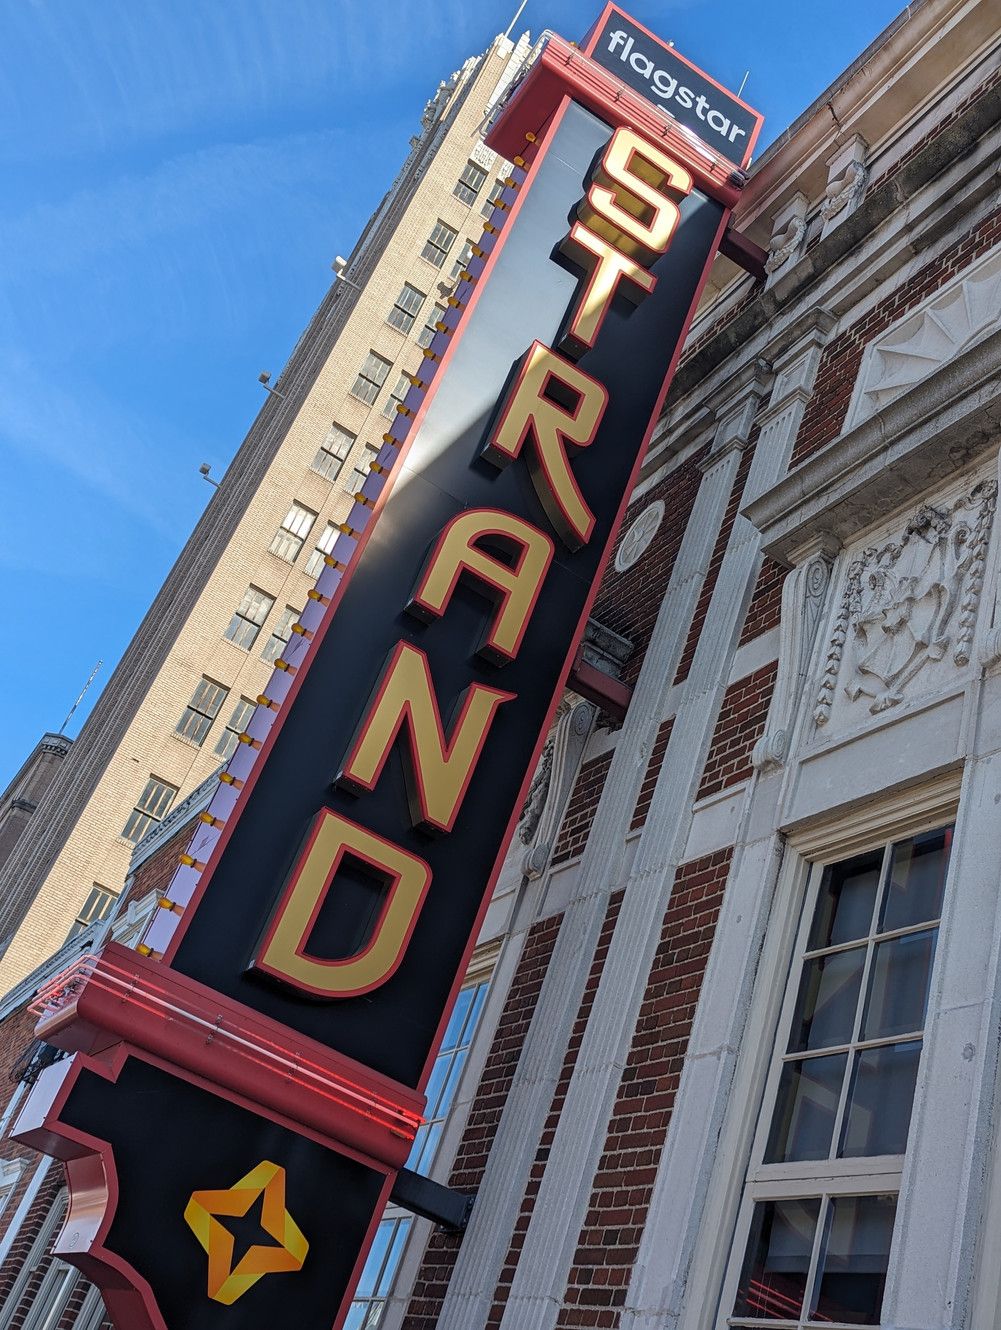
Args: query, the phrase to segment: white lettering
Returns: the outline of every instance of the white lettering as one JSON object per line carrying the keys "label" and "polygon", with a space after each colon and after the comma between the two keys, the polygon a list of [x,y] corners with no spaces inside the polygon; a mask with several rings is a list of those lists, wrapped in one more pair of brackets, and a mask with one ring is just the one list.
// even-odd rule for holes
{"label": "white lettering", "polygon": [[747,135],[745,131],[734,124],[731,130],[729,137],[730,142],[734,142],[738,135],[743,136]]}
{"label": "white lettering", "polygon": [[627,40],[620,57],[623,62],[627,61],[630,52],[634,44],[634,39],[630,36]]}
{"label": "white lettering", "polygon": [[692,109],[694,93],[689,88],[682,86],[678,91],[677,96],[677,100],[680,106],[686,109]]}
{"label": "white lettering", "polygon": [[626,40],[626,33],[622,30],[617,30],[609,36],[608,47],[609,52],[614,52],[619,45]]}
{"label": "white lettering", "polygon": [[714,109],[710,109],[706,117],[708,125],[721,134],[726,135],[730,128],[730,121],[718,111]]}
{"label": "white lettering", "polygon": [[696,100],[696,113],[699,119],[704,120],[705,116],[704,112],[709,104],[705,96],[699,95]]}
{"label": "white lettering", "polygon": [[652,75],[652,83],[655,90],[662,98],[669,99],[673,98],[677,87],[677,81],[663,70],[657,68]]}
{"label": "white lettering", "polygon": [[653,61],[647,56],[638,52],[631,56],[629,62],[632,68],[649,80],[654,70]]}

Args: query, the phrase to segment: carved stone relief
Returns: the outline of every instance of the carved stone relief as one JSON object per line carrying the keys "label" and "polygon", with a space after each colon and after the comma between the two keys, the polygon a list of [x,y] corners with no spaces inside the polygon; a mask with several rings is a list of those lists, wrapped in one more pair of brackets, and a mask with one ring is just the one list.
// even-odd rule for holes
{"label": "carved stone relief", "polygon": [[542,876],[548,866],[556,836],[584,748],[597,715],[597,708],[588,701],[564,699],[557,713],[557,720],[544,749],[518,824],[517,838],[526,849],[521,862],[522,873],[530,880]]}
{"label": "carved stone relief", "polygon": [[829,222],[850,205],[855,206],[863,194],[868,177],[868,170],[862,161],[852,160],[845,167],[842,173],[828,183],[820,211],[825,222]]}
{"label": "carved stone relief", "polygon": [[805,196],[798,190],[774,218],[772,235],[768,247],[768,257],[764,263],[770,278],[799,252],[807,227],[806,219],[809,203]]}
{"label": "carved stone relief", "polygon": [[826,596],[834,554],[833,547],[821,550],[789,572],[783,585],[778,672],[764,732],[752,750],[752,763],[759,771],[779,766],[788,758],[790,738]]}
{"label": "carved stone relief", "polygon": [[976,264],[868,347],[862,363],[846,424],[853,427],[931,375],[970,346],[1001,326],[1001,248]]}
{"label": "carved stone relief", "polygon": [[635,519],[627,530],[616,553],[614,564],[616,571],[623,572],[632,567],[640,558],[649,546],[661,524],[666,509],[663,500],[654,500]]}
{"label": "carved stone relief", "polygon": [[878,714],[904,702],[915,680],[926,675],[940,662],[961,669],[969,664],[984,582],[984,569],[997,500],[998,480],[991,478],[979,480],[950,499],[922,505],[913,512],[897,535],[862,549],[849,561],[838,611],[828,645],[813,713],[816,725],[827,725],[838,699],[864,704],[870,713]]}

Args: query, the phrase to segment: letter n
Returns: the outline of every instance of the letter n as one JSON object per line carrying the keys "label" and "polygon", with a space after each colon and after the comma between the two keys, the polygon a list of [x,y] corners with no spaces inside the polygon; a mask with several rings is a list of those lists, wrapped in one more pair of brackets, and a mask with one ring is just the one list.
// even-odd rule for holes
{"label": "letter n", "polygon": [[355,792],[371,791],[379,780],[390,751],[405,726],[408,740],[405,765],[412,821],[418,826],[444,832],[451,831],[498,707],[516,694],[473,683],[464,693],[450,736],[446,736],[425,652],[405,642],[400,642],[393,652],[338,777],[337,783]]}
{"label": "letter n", "polygon": [[[324,808],[318,816],[271,923],[253,968],[300,990],[325,998],[345,998],[371,991],[388,980],[396,970],[404,954],[431,881],[431,868],[421,859],[338,814]],[[382,890],[381,910],[366,939],[354,954],[334,960],[310,954],[308,948],[318,916],[345,861],[351,861],[355,872],[359,869]]]}

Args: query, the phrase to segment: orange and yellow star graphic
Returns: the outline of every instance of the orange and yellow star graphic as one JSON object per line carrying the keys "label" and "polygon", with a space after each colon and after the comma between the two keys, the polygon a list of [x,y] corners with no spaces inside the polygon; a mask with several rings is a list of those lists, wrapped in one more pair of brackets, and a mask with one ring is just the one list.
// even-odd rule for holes
{"label": "orange and yellow star graphic", "polygon": [[[285,1207],[285,1169],[268,1161],[263,1161],[227,1190],[205,1190],[193,1192],[184,1212],[184,1218],[208,1257],[208,1297],[230,1306],[266,1274],[299,1271],[302,1267],[310,1245]],[[263,1193],[261,1227],[279,1246],[250,1246],[234,1269],[232,1265],[234,1238],[217,1217],[243,1217]]]}

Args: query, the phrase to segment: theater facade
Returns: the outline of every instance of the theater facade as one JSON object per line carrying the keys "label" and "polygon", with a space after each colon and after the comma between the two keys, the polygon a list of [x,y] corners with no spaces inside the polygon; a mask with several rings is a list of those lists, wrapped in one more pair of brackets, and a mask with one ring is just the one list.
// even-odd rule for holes
{"label": "theater facade", "polygon": [[[1001,1325],[1001,1145],[997,1096],[1001,1039],[1001,634],[996,602],[1001,548],[996,519],[1001,433],[1001,16],[988,0],[924,0],[910,6],[751,167],[688,335],[544,745],[521,781],[516,827],[422,1085],[427,1101],[405,1165],[473,1203],[437,1224],[390,1196],[343,1318],[350,1330],[707,1330],[879,1325],[889,1330],[997,1330]],[[23,1145],[25,1082],[64,1074],[31,1039],[39,993],[79,955],[113,940],[123,953],[150,936],[194,828],[207,827],[219,788],[213,777],[138,847],[120,914],[81,934],[4,1001],[0,1025],[12,1080],[0,1154],[0,1325],[38,1330],[92,1330],[104,1322],[103,1303],[55,1240],[67,1201],[61,1168]],[[641,36],[620,22],[607,30],[608,70],[640,53],[622,82],[697,115],[702,90],[661,56],[646,67]],[[571,488],[563,491],[552,536],[561,551],[586,535]],[[378,780],[380,748],[366,769],[364,733],[351,751],[354,797]],[[730,137],[740,124],[705,92],[715,132]]]}

